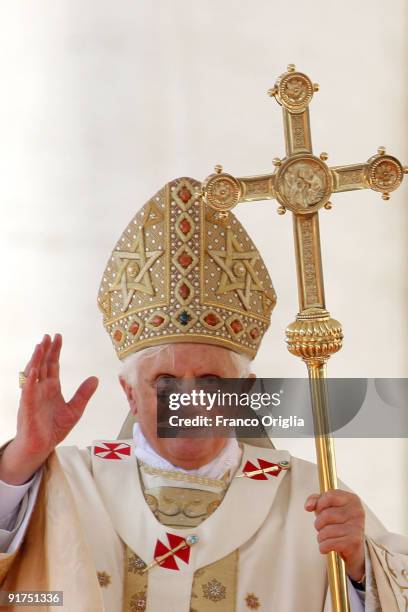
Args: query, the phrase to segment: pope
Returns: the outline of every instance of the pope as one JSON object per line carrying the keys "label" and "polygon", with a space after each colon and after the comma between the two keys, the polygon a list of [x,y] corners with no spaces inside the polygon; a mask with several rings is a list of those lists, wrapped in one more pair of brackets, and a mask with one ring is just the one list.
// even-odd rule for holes
{"label": "pope", "polygon": [[268,438],[246,439],[216,437],[159,437],[157,433],[157,393],[161,383],[255,377],[250,366],[268,326],[277,297],[265,265],[253,242],[233,214],[219,214],[204,205],[199,182],[182,177],[164,186],[132,219],[115,246],[103,274],[98,300],[105,327],[121,362],[119,380],[131,409],[117,439],[94,440],[87,449],[60,445],[79,420],[99,383],[94,375],[86,379],[68,402],[61,393],[59,361],[63,337],[44,335],[21,374],[22,390],[15,437],[1,448],[0,464],[0,582],[2,591],[62,591],[65,609],[72,611],[231,612],[251,609],[282,612],[331,610],[324,554],[335,550],[345,561],[352,610],[406,610],[408,585],[408,540],[388,532],[347,486],[319,495],[316,466],[275,448]]}

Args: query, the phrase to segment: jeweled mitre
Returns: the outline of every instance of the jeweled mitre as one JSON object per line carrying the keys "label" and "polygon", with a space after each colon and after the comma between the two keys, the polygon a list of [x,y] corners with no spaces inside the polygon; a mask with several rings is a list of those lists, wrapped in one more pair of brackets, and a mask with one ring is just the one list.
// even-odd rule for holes
{"label": "jeweled mitre", "polygon": [[232,213],[219,213],[204,203],[201,194],[201,182],[188,178],[179,178],[167,184],[137,212],[120,237],[105,268],[98,296],[98,305],[103,314],[105,327],[109,334],[119,358],[123,358],[135,351],[154,345],[175,342],[193,342],[219,345],[253,357],[269,324],[276,297],[270,277],[261,256],[244,228]]}

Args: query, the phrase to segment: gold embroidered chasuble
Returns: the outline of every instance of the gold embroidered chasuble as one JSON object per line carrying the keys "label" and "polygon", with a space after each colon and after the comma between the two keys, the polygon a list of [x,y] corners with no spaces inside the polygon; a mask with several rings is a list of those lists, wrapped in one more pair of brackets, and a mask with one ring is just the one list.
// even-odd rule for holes
{"label": "gold embroidered chasuble", "polygon": [[[143,610],[144,605],[147,612],[183,612],[215,610],[293,612],[307,608],[308,612],[329,612],[331,608],[327,590],[325,559],[319,552],[313,523],[314,517],[304,511],[303,502],[311,492],[318,490],[316,466],[291,456],[286,451],[258,448],[244,443],[242,462],[235,476],[242,474],[247,461],[257,466],[260,459],[278,465],[283,461],[290,461],[290,468],[261,480],[234,477],[225,490],[202,484],[196,489],[167,476],[148,473],[142,466],[140,474],[133,451],[133,440],[109,441],[123,452],[122,459],[107,460],[106,441],[96,441],[91,450],[80,450],[76,447],[59,447],[47,460],[39,493],[24,541],[16,553],[0,553],[0,585],[3,590],[63,590],[66,612],[118,612]],[[367,508],[366,554],[370,564],[367,579],[366,611],[375,612],[382,609],[392,612],[405,610],[408,581],[408,543],[406,538],[388,533]],[[169,537],[186,537],[195,534],[199,541],[191,547],[188,559],[176,558],[177,569],[168,569],[157,565],[142,576],[139,572],[154,560],[157,542],[170,548]],[[61,607],[36,608],[32,610],[59,612]]]}

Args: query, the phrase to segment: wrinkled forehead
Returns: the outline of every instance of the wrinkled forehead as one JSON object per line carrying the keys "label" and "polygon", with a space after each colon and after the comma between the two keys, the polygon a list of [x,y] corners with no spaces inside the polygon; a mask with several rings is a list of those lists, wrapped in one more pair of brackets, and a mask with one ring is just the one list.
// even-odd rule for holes
{"label": "wrinkled forehead", "polygon": [[214,374],[225,377],[238,375],[238,355],[229,349],[208,344],[184,343],[174,343],[163,346],[159,346],[151,350],[141,351],[134,366],[142,370],[144,374],[156,375],[162,373],[166,373],[180,377],[193,377],[205,374]]}

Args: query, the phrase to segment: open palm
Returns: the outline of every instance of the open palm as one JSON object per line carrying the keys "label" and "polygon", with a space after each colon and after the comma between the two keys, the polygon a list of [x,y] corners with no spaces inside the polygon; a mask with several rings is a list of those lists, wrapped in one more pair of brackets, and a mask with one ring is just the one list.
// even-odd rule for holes
{"label": "open palm", "polygon": [[65,401],[61,391],[59,372],[59,360],[62,343],[62,336],[57,333],[52,341],[50,336],[46,334],[41,343],[36,346],[32,356],[24,371],[27,379],[23,387],[17,419],[17,438],[29,454],[47,455],[65,438],[81,417],[87,404],[97,387],[99,380],[95,377],[90,377],[83,382],[69,401]]}

